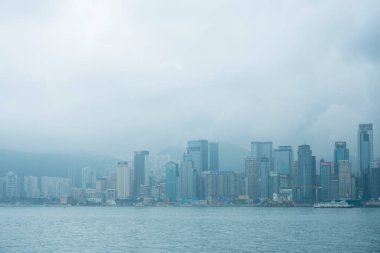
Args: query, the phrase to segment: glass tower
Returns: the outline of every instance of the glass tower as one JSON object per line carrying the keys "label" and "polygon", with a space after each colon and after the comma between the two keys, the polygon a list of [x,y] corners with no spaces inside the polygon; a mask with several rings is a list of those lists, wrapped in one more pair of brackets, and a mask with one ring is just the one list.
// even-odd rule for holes
{"label": "glass tower", "polygon": [[373,128],[372,124],[360,124],[358,132],[358,166],[360,181],[360,197],[365,200],[368,200],[370,196],[369,192],[370,186],[370,165],[373,158]]}

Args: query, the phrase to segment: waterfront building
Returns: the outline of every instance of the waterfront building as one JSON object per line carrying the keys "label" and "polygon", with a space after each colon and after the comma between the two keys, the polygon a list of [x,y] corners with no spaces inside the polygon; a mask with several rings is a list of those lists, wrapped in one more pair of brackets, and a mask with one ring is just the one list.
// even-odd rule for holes
{"label": "waterfront building", "polygon": [[29,198],[39,198],[39,192],[38,181],[38,177],[36,176],[25,176],[24,179],[24,197]]}
{"label": "waterfront building", "polygon": [[352,197],[352,189],[351,185],[352,181],[351,172],[351,162],[348,160],[339,160],[339,199],[351,199]]}
{"label": "waterfront building", "polygon": [[274,149],[273,154],[273,170],[278,173],[284,175],[288,175],[290,179],[292,173],[292,169],[294,157],[293,154],[293,150],[291,146],[279,146],[278,149]]}
{"label": "waterfront building", "polygon": [[133,195],[133,185],[134,173],[133,169],[128,166],[128,162],[118,162],[117,165],[117,192],[116,190],[117,199],[128,199],[132,197]]}
{"label": "waterfront building", "polygon": [[71,184],[71,179],[67,178],[57,177],[52,177],[44,176],[42,177],[41,178],[41,197],[49,199],[59,199],[62,197],[66,197],[70,196]]}
{"label": "waterfront building", "polygon": [[216,172],[219,171],[219,144],[216,142],[209,142],[209,170],[212,171]]}
{"label": "waterfront building", "polygon": [[192,154],[189,150],[190,149],[186,149],[183,156],[183,160],[181,163],[179,176],[180,174],[180,185],[179,190],[180,188],[179,194],[180,198],[185,202],[189,200],[193,200],[196,199],[196,170],[194,167],[193,163]]}
{"label": "waterfront building", "polygon": [[[208,147],[209,149],[209,144],[207,140],[192,140],[187,142],[187,149],[190,153],[192,158],[194,168],[195,168],[198,173],[209,170],[209,152]],[[214,156],[215,154],[215,148],[214,151]]]}
{"label": "waterfront building", "polygon": [[95,189],[96,185],[96,173],[94,169],[90,167],[87,166],[87,167],[82,168],[82,188],[90,188]]}
{"label": "waterfront building", "polygon": [[96,181],[96,185],[95,189],[99,192],[105,192],[107,188],[107,178],[105,177],[100,177],[102,178],[97,178]]}
{"label": "waterfront building", "polygon": [[373,159],[373,128],[372,124],[360,124],[358,132],[358,168],[360,184],[360,192],[359,197],[364,200],[368,200],[370,196],[369,190],[370,188],[370,164]]}
{"label": "waterfront building", "polygon": [[245,189],[244,194],[250,198],[255,199],[259,197],[258,194],[258,190],[257,185],[258,187],[257,167],[256,159],[251,156],[249,156],[245,158]]}
{"label": "waterfront building", "polygon": [[374,200],[378,200],[380,197],[380,162],[378,161],[373,161],[372,163],[371,161],[371,166],[370,173],[371,177],[370,186],[370,198]]}
{"label": "waterfront building", "polygon": [[14,173],[11,170],[10,172],[6,173],[5,179],[6,183],[6,198],[12,199],[14,198],[18,198],[20,197],[19,180],[18,176]]}
{"label": "waterfront building", "polygon": [[166,186],[166,197],[168,201],[173,202],[177,201],[177,196],[178,188],[180,188],[179,171],[178,164],[174,162],[168,162],[166,165],[166,178],[165,182]]}
{"label": "waterfront building", "polygon": [[325,162],[322,158],[320,161],[320,187],[321,185],[320,194],[320,199],[323,203],[324,202],[331,200],[330,195],[330,190],[331,174],[331,170],[335,169],[334,168],[331,162]]}
{"label": "waterfront building", "polygon": [[0,200],[5,199],[6,195],[6,179],[4,177],[0,177]]}
{"label": "waterfront building", "polygon": [[340,142],[335,142],[334,157],[334,167],[335,173],[333,174],[338,174],[339,168],[339,161],[342,160],[349,160],[349,150],[345,141],[338,141]]}
{"label": "waterfront building", "polygon": [[315,156],[312,156],[312,152],[309,145],[300,145],[298,148],[298,184],[297,189],[298,187],[297,195],[298,201],[302,203],[312,203],[315,198],[315,166],[316,168],[315,161]]}
{"label": "waterfront building", "polygon": [[272,170],[272,159],[273,161],[272,152],[272,142],[262,142],[254,141],[252,142],[251,143],[251,156],[257,159],[257,161],[258,165],[261,161],[261,158],[268,158],[269,165],[269,169]]}
{"label": "waterfront building", "polygon": [[150,174],[149,163],[149,152],[145,150],[141,151],[135,151],[134,154],[134,193],[136,197],[148,197],[149,193]]}
{"label": "waterfront building", "polygon": [[266,157],[262,157],[261,160],[260,165],[258,185],[259,183],[259,197],[261,200],[265,200],[269,198],[269,173],[270,163],[268,158]]}

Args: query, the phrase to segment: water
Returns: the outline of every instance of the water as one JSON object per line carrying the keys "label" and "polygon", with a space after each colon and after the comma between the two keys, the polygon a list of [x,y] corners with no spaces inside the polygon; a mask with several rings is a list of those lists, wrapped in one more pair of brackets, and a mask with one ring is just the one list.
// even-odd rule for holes
{"label": "water", "polygon": [[166,207],[67,207],[0,207],[0,252],[190,252],[331,252],[380,252],[380,209],[324,209],[302,208],[250,208],[236,207],[220,208]]}

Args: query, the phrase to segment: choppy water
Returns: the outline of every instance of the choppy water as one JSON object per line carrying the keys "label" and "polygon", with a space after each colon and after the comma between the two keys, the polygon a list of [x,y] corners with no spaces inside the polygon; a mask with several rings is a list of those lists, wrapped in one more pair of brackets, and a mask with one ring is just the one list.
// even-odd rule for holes
{"label": "choppy water", "polygon": [[156,207],[150,208],[122,207],[0,207],[0,252],[275,252],[380,252],[380,209],[324,209],[302,208],[229,208]]}

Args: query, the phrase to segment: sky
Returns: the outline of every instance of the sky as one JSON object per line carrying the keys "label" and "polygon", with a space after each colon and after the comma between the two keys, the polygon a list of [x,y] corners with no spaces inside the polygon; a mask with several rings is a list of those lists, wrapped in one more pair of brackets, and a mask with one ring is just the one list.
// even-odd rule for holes
{"label": "sky", "polygon": [[346,140],[352,155],[356,154],[358,123],[374,123],[375,156],[380,156],[380,1],[372,1],[186,1],[0,1],[0,148],[37,152],[79,152],[103,154],[119,157],[131,157],[133,151],[143,149],[158,152],[168,146],[184,146],[189,139],[205,139],[236,144],[249,149],[250,141],[273,141],[275,146],[309,144],[317,157],[331,157],[335,141]]}

